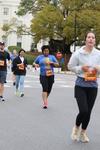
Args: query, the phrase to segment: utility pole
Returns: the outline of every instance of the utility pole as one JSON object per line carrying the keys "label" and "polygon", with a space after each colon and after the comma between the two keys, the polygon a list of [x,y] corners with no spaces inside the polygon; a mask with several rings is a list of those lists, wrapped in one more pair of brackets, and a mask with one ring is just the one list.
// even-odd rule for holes
{"label": "utility pole", "polygon": [[75,39],[74,46],[74,51],[76,51],[76,36],[77,32],[76,34],[77,30],[77,22],[76,18],[77,20],[76,10],[75,10],[74,23],[74,41]]}
{"label": "utility pole", "polygon": [[77,28],[77,14],[75,13],[77,13],[76,0],[75,0],[74,7],[75,5],[74,10],[75,8],[74,12],[75,10],[74,19],[74,41],[75,39],[74,46],[74,51],[76,51],[76,40]]}

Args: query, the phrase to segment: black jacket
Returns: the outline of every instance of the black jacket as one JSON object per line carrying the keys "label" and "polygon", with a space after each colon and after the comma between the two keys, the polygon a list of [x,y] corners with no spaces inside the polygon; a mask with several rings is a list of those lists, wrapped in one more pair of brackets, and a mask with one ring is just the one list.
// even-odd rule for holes
{"label": "black jacket", "polygon": [[22,66],[18,66],[18,64],[22,64],[22,62],[19,56],[17,56],[13,61],[13,71],[15,75],[26,75],[26,70],[27,64],[27,60],[28,59],[24,58],[23,65]]}

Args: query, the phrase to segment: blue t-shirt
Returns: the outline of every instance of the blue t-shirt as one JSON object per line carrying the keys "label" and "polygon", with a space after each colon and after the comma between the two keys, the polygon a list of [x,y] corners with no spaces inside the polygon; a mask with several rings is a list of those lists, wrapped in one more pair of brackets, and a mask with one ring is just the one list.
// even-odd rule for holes
{"label": "blue t-shirt", "polygon": [[[37,57],[35,61],[36,64],[39,64],[40,68],[40,75],[41,75],[45,76],[46,74],[46,68],[47,66],[45,62],[47,58],[48,59],[52,62],[57,63],[58,63],[58,62],[55,56],[53,55],[44,56],[46,55],[41,55]],[[53,67],[55,66],[51,65],[50,66],[51,71],[52,69],[52,71],[54,75],[54,71]]]}

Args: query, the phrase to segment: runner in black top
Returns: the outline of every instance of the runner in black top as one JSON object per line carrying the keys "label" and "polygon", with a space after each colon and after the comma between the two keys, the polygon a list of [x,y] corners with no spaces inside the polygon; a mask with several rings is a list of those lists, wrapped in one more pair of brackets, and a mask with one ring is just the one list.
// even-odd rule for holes
{"label": "runner in black top", "polygon": [[13,70],[16,77],[16,95],[22,97],[24,96],[24,79],[26,74],[27,60],[24,56],[25,52],[25,50],[21,49],[18,54],[18,55],[13,61]]}
{"label": "runner in black top", "polygon": [[4,101],[3,95],[4,91],[4,84],[6,80],[7,72],[7,59],[9,64],[10,62],[10,56],[8,52],[4,50],[5,46],[5,43],[4,42],[0,42],[0,100],[3,101]]}

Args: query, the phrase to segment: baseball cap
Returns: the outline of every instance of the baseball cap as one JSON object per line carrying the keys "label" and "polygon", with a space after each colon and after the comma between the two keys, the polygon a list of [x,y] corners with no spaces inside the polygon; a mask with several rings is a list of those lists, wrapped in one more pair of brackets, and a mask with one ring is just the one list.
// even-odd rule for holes
{"label": "baseball cap", "polygon": [[5,45],[5,43],[4,42],[0,42],[0,45]]}

